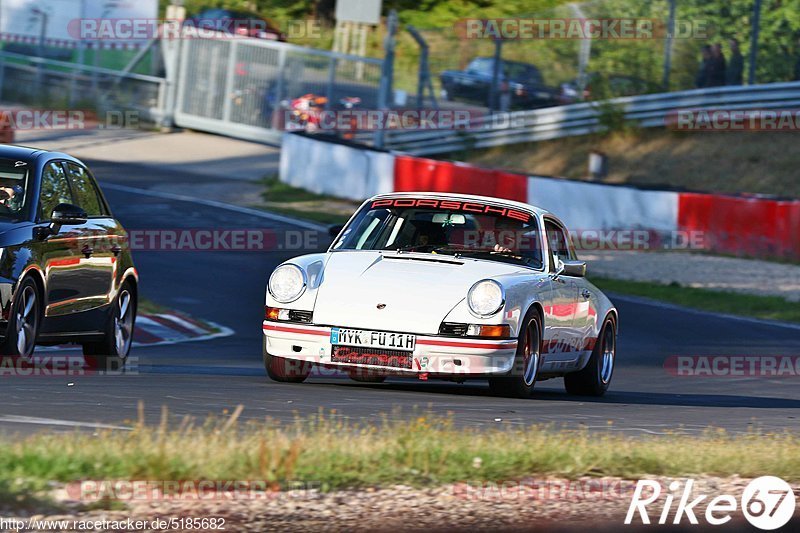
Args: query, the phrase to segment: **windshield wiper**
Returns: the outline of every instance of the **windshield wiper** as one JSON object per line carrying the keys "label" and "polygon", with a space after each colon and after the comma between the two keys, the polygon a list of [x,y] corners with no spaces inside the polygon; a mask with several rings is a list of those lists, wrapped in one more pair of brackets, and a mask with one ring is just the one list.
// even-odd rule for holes
{"label": "windshield wiper", "polygon": [[403,246],[393,250],[387,250],[390,251],[394,251],[397,253],[409,252],[416,251],[417,248],[424,248],[431,247],[434,245],[426,244],[410,244]]}

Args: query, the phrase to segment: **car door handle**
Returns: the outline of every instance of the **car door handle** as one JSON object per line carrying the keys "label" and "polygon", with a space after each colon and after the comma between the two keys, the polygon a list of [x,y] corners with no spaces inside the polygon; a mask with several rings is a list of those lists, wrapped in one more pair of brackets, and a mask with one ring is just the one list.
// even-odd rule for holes
{"label": "car door handle", "polygon": [[582,297],[585,299],[590,299],[591,297],[591,292],[587,289],[583,289],[581,292]]}
{"label": "car door handle", "polygon": [[82,249],[81,251],[82,253],[87,259],[91,257],[91,256],[94,252],[94,249],[90,246],[89,245],[85,245]]}
{"label": "car door handle", "polygon": [[111,248],[111,252],[112,252],[114,256],[120,256],[118,255],[122,252],[122,248],[118,245],[115,245]]}

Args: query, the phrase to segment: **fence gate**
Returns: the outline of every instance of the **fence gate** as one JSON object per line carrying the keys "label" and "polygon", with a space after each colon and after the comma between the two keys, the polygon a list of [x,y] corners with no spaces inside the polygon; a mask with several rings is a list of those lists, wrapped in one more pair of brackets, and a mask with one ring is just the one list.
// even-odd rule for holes
{"label": "fence gate", "polygon": [[279,142],[285,125],[287,101],[309,93],[328,97],[328,102],[333,105],[344,97],[360,97],[364,108],[376,109],[378,101],[382,60],[335,53],[266,40],[221,38],[217,39],[185,39],[181,41],[176,81],[176,99],[174,121],[177,126],[222,134],[243,139],[262,142]]}

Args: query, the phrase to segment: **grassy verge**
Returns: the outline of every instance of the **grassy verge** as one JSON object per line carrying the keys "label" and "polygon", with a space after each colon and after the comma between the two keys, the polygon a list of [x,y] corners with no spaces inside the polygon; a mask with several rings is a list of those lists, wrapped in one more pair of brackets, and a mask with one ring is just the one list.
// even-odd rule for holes
{"label": "grassy verge", "polygon": [[262,182],[265,188],[262,193],[263,203],[258,206],[277,213],[304,219],[324,224],[342,224],[346,222],[359,205],[359,203],[324,195],[315,194],[304,189],[294,187],[280,181],[277,176],[265,177]]}
{"label": "grassy verge", "polygon": [[777,296],[764,296],[727,292],[680,286],[676,284],[667,285],[649,282],[618,280],[592,277],[591,281],[601,289],[608,292],[638,296],[649,298],[687,307],[708,311],[739,315],[754,318],[792,322],[800,322],[800,306]]}
{"label": "grassy verge", "polygon": [[156,428],[137,423],[131,431],[110,431],[102,433],[40,434],[21,440],[4,442],[0,460],[0,500],[13,501],[15,491],[36,492],[52,481],[63,482],[82,480],[265,480],[277,487],[300,481],[319,483],[325,489],[403,484],[429,486],[458,482],[500,481],[550,475],[571,478],[582,476],[617,476],[634,480],[644,475],[671,475],[759,476],[765,472],[791,480],[800,480],[800,437],[792,434],[760,434],[755,432],[738,436],[710,430],[701,436],[674,435],[633,439],[611,432],[557,431],[553,426],[500,426],[486,430],[456,428],[451,420],[422,414],[408,420],[366,424],[322,414],[283,425],[275,422],[236,424],[240,406],[230,418],[211,420],[199,425],[186,420],[175,429],[168,429],[166,422]]}

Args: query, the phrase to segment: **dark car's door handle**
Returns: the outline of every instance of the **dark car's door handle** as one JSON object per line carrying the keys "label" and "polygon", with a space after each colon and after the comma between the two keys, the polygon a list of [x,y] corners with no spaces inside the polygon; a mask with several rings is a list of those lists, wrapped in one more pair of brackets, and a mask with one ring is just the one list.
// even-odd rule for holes
{"label": "dark car's door handle", "polygon": [[89,245],[85,245],[81,250],[82,254],[84,254],[87,259],[90,258],[93,253],[94,253],[94,249],[90,246]]}
{"label": "dark car's door handle", "polygon": [[122,251],[122,249],[119,245],[115,245],[111,248],[111,252],[112,252],[114,256],[118,256]]}
{"label": "dark car's door handle", "polygon": [[585,299],[590,299],[591,295],[591,292],[587,289],[583,289],[581,293],[582,297]]}

